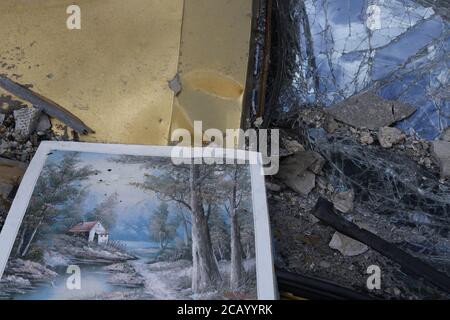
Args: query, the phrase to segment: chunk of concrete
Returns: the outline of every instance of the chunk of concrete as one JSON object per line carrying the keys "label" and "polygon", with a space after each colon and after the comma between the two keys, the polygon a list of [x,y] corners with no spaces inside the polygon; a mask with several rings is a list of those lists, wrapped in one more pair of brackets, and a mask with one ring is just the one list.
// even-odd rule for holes
{"label": "chunk of concrete", "polygon": [[411,116],[417,110],[413,107],[400,101],[387,100],[370,92],[365,92],[349,98],[329,108],[327,112],[339,121],[358,128],[378,129],[379,128],[389,126],[395,123]]}
{"label": "chunk of concrete", "polygon": [[362,132],[360,136],[360,142],[364,145],[370,145],[374,143],[374,138],[373,138],[371,133],[369,132]]}
{"label": "chunk of concrete", "polygon": [[448,142],[450,142],[450,127],[449,127],[447,128],[446,128],[441,136],[441,140]]}
{"label": "chunk of concrete", "polygon": [[288,179],[289,177],[301,175],[305,173],[308,169],[312,168],[316,170],[318,165],[323,165],[324,160],[318,153],[311,151],[299,151],[293,155],[283,160],[280,165],[280,171],[278,177],[283,180]]}
{"label": "chunk of concrete", "polygon": [[28,108],[30,107],[26,107],[14,111],[15,125],[15,132],[23,137],[28,137],[36,128],[37,123],[40,115],[42,111],[34,107]]}
{"label": "chunk of concrete", "polygon": [[298,142],[294,140],[285,139],[283,142],[287,150],[290,154],[294,154],[298,152],[304,152],[305,150],[303,146]]}
{"label": "chunk of concrete", "polygon": [[435,158],[439,163],[441,170],[441,177],[445,179],[450,179],[450,142],[444,141],[434,141],[432,147],[432,151],[433,155]]}
{"label": "chunk of concrete", "polygon": [[378,139],[380,143],[383,148],[390,148],[406,139],[406,135],[399,129],[391,127],[382,127],[378,133]]}
{"label": "chunk of concrete", "polygon": [[285,184],[290,188],[296,192],[304,196],[305,196],[309,195],[311,191],[315,188],[316,183],[316,175],[308,171],[302,175],[292,176],[285,180],[284,181]]}
{"label": "chunk of concrete", "polygon": [[350,256],[348,257],[356,256],[360,255],[364,253],[368,250],[368,247],[364,244],[351,238],[344,235],[338,232],[335,232],[329,244],[330,248],[337,250],[345,256]]}
{"label": "chunk of concrete", "polygon": [[319,173],[321,171],[325,161],[318,153],[311,151],[300,151],[284,160],[280,165],[280,170],[277,177],[283,181],[288,187],[302,195],[308,195],[314,188],[316,184],[316,176],[313,172]]}
{"label": "chunk of concrete", "polygon": [[44,132],[50,129],[51,127],[51,123],[49,118],[48,115],[44,114],[41,114],[36,127],[36,131],[40,132]]}
{"label": "chunk of concrete", "polygon": [[349,191],[339,192],[334,195],[332,201],[333,199],[334,208],[339,211],[343,213],[347,213],[353,211],[354,205],[354,194],[353,190],[347,190]]}

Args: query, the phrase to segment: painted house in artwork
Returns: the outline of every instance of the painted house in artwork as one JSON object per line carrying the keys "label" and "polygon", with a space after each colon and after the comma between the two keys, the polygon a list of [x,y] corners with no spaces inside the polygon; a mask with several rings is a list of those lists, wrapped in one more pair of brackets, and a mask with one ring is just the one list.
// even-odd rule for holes
{"label": "painted house in artwork", "polygon": [[107,244],[109,239],[109,235],[105,227],[101,223],[100,221],[92,221],[88,222],[82,222],[72,227],[68,232],[74,235],[80,236],[88,240],[88,242],[96,242],[99,244]]}

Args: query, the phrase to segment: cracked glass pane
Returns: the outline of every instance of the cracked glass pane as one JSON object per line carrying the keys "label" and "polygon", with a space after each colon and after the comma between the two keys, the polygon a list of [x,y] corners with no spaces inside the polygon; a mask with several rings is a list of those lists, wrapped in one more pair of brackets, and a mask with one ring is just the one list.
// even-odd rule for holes
{"label": "cracked glass pane", "polygon": [[[414,106],[418,111],[411,117],[398,124],[403,130],[427,139],[434,139],[450,124],[449,83],[449,38],[448,3],[440,1],[380,0],[348,0],[334,1],[322,0],[306,0],[305,2],[291,1],[282,4],[282,17],[290,26],[291,34],[283,35],[288,43],[297,49],[291,53],[290,61],[295,61],[294,66],[287,66],[281,101],[284,111],[289,111],[291,105],[317,104],[329,106],[364,90],[371,90],[388,99],[398,99]],[[292,92],[296,92],[295,99],[291,98]]]}

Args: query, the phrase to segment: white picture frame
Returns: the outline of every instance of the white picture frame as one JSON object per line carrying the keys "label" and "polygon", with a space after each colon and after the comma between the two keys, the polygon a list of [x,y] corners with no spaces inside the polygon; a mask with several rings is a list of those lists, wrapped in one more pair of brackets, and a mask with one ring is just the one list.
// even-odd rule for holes
{"label": "white picture frame", "polygon": [[[1,279],[8,261],[23,219],[26,212],[36,184],[47,159],[48,154],[54,151],[68,151],[114,155],[146,156],[151,157],[167,157],[169,162],[175,147],[108,144],[42,141],[23,178],[0,235],[0,279]],[[247,164],[250,168],[252,201],[255,232],[257,295],[259,300],[271,300],[278,299],[278,293],[275,276],[272,243],[264,177],[259,153],[233,150],[228,150],[234,155],[235,159],[258,159],[257,163]],[[176,147],[178,151],[182,149],[187,152],[187,148]],[[226,157],[230,157],[226,151]]]}

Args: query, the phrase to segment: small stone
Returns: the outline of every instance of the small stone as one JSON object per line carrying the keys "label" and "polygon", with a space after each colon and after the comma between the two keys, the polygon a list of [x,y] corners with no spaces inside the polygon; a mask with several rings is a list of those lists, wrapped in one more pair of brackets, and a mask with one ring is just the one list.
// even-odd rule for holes
{"label": "small stone", "polygon": [[38,109],[33,107],[29,108],[30,107],[26,107],[14,111],[15,125],[15,132],[22,137],[28,137],[35,130],[41,111]]}
{"label": "small stone", "polygon": [[298,142],[294,140],[291,140],[287,139],[283,141],[286,148],[289,153],[293,154],[299,152],[305,151],[304,147]]}
{"label": "small stone", "polygon": [[333,133],[339,128],[339,124],[336,122],[332,116],[327,116],[326,119],[325,125],[325,129],[328,133],[332,134]]}
{"label": "small stone", "polygon": [[450,127],[447,127],[444,131],[442,135],[441,136],[441,140],[448,142],[450,142]]}
{"label": "small stone", "polygon": [[319,154],[318,153],[314,153],[316,158],[316,160],[309,168],[311,171],[317,175],[321,175],[323,174],[322,170],[325,164],[326,164],[326,160]]}
{"label": "small stone", "polygon": [[308,214],[305,215],[306,220],[310,221],[308,222],[314,225],[320,222],[320,220],[313,215],[308,213]]}
{"label": "small stone", "polygon": [[168,81],[168,85],[170,89],[174,92],[175,96],[177,96],[182,90],[182,86],[179,74],[176,74],[174,78],[172,80]]}
{"label": "small stone", "polygon": [[364,244],[337,232],[335,232],[329,244],[330,248],[337,250],[345,256],[349,256],[350,257],[360,255],[366,252],[369,248]]}
{"label": "small stone", "polygon": [[433,144],[432,149],[432,153],[434,157],[438,162],[440,166],[441,170],[441,178],[445,179],[449,179],[450,177],[450,142],[444,141],[434,141]]}
{"label": "small stone", "polygon": [[405,136],[400,129],[389,127],[385,127],[381,128],[378,134],[378,139],[380,143],[383,148],[392,148],[392,146],[401,142],[406,138],[406,134]]}
{"label": "small stone", "polygon": [[430,169],[432,167],[432,163],[433,163],[431,159],[427,157],[425,158],[424,159],[424,164],[426,168]]}
{"label": "small stone", "polygon": [[343,213],[347,213],[353,211],[354,205],[354,193],[352,189],[348,191],[336,193],[333,197],[332,201],[333,199],[334,208],[339,211]]}
{"label": "small stone", "polygon": [[331,267],[331,264],[329,262],[325,261],[321,261],[320,260],[319,265],[321,268],[325,268],[326,269]]}
{"label": "small stone", "polygon": [[284,181],[286,185],[292,189],[293,190],[304,196],[305,196],[309,195],[311,191],[315,188],[315,180],[316,176],[312,173],[308,171],[307,172],[300,176],[293,176],[288,179]]}
{"label": "small stone", "polygon": [[1,114],[0,112],[0,125],[3,125],[3,123],[5,119],[5,114]]}
{"label": "small stone", "polygon": [[316,182],[317,185],[320,189],[325,190],[327,189],[328,182],[326,178],[322,177],[317,177]]}
{"label": "small stone", "polygon": [[274,183],[266,182],[266,188],[271,191],[276,192],[277,192],[281,191],[281,187],[278,185]]}
{"label": "small stone", "polygon": [[283,180],[289,179],[290,177],[295,176],[302,175],[318,161],[318,154],[314,152],[310,151],[301,151],[283,160],[280,165],[280,169],[278,177]]}
{"label": "small stone", "polygon": [[263,118],[261,117],[259,117],[255,120],[254,125],[256,128],[260,128],[264,122]]}
{"label": "small stone", "polygon": [[36,131],[40,132],[44,132],[50,129],[51,127],[51,123],[49,118],[46,114],[42,114],[40,117],[36,127]]}
{"label": "small stone", "polygon": [[362,132],[360,136],[360,142],[364,145],[370,145],[374,143],[374,139],[371,134],[370,132],[364,131],[366,132]]}

